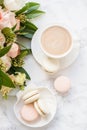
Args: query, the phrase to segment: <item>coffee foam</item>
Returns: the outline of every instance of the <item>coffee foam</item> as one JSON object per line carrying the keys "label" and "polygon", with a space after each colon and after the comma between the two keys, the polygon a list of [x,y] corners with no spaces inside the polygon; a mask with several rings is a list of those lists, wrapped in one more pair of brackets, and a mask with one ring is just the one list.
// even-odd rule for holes
{"label": "coffee foam", "polygon": [[65,28],[58,26],[54,26],[47,28],[42,34],[41,39],[41,43],[44,50],[48,53],[52,55],[61,55],[67,52],[70,48],[72,44],[72,39],[70,34]]}

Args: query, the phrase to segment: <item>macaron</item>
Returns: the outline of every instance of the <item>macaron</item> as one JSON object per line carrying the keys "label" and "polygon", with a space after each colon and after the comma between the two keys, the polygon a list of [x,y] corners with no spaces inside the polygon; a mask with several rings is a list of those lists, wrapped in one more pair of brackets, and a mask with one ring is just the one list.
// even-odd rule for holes
{"label": "macaron", "polygon": [[34,102],[34,106],[36,110],[39,114],[40,116],[45,117],[48,113],[49,115],[49,109],[46,103],[47,102],[42,99],[37,100],[39,101]]}
{"label": "macaron", "polygon": [[38,90],[34,90],[30,92],[29,92],[23,96],[24,104],[27,104],[32,103],[39,99],[40,95],[40,94]]}
{"label": "macaron", "polygon": [[29,105],[24,105],[21,109],[20,113],[23,120],[28,122],[32,122],[37,120],[39,118],[39,114],[38,113],[34,107],[34,105],[32,104],[27,104]]}
{"label": "macaron", "polygon": [[46,72],[53,73],[55,73],[59,70],[60,66],[59,61],[57,60],[55,60],[51,58],[46,57],[44,58],[43,59],[43,65],[42,66]]}
{"label": "macaron", "polygon": [[62,94],[67,93],[69,91],[71,84],[71,83],[69,78],[64,76],[61,76],[57,78],[56,79],[54,82],[54,86],[56,90],[57,91]]}

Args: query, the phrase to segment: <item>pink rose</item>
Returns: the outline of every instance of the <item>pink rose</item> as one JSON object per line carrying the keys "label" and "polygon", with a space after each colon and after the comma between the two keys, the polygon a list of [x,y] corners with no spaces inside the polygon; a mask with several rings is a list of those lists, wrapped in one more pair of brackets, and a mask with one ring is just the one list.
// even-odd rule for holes
{"label": "pink rose", "polygon": [[20,28],[20,20],[18,19],[16,19],[16,25],[17,23],[16,27],[16,30],[19,30]]}
{"label": "pink rose", "polygon": [[5,42],[5,37],[1,32],[0,30],[0,45],[2,48]]}
{"label": "pink rose", "polygon": [[2,18],[2,13],[0,11],[0,21]]}
{"label": "pink rose", "polygon": [[12,58],[13,58],[17,57],[20,53],[20,48],[18,44],[14,43],[13,42],[12,46],[7,55]]}
{"label": "pink rose", "polygon": [[17,24],[16,30],[17,29],[21,28],[20,27],[20,21],[15,18],[15,13],[11,12],[7,10],[4,10],[0,9],[0,29],[3,29],[5,27],[10,27],[11,28]]}

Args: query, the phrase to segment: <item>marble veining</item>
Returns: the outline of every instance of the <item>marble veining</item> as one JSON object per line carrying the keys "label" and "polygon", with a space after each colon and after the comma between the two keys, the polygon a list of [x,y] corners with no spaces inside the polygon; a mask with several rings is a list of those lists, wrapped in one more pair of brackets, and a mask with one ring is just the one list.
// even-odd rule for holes
{"label": "marble veining", "polygon": [[[87,130],[87,0],[30,0],[32,1],[36,1],[41,3],[41,8],[46,11],[46,15],[42,16],[34,21],[33,22],[39,27],[40,27],[45,23],[49,23],[47,24],[54,22],[63,23],[69,26],[74,33],[79,36],[79,41],[81,45],[80,53],[78,58],[74,64],[68,68],[59,73],[58,75],[65,75],[70,77],[71,79],[72,84],[71,89],[68,95],[62,97],[56,94],[58,98],[58,106],[56,115],[53,121],[48,125],[42,128],[35,129],[38,130],[54,130],[52,129],[59,130]],[[0,130],[20,130],[18,129],[25,130],[35,130],[31,128],[28,128],[19,123],[15,116],[13,112],[13,107],[15,100],[16,102],[16,97],[9,97],[9,99],[3,101],[0,96]],[[38,83],[47,80],[46,84],[50,84],[52,89],[53,78],[52,80],[49,80],[53,77],[50,77],[41,69],[32,56],[30,56],[28,62],[24,65],[28,64],[28,69],[33,82]],[[39,73],[39,76],[36,75]],[[5,123],[3,125],[2,121],[3,122]]]}

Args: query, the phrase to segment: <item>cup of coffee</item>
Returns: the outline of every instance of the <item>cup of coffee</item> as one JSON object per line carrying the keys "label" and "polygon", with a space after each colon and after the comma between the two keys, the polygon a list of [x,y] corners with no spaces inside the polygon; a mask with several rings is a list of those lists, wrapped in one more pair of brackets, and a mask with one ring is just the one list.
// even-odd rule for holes
{"label": "cup of coffee", "polygon": [[43,30],[41,34],[40,41],[40,46],[42,50],[48,57],[57,59],[58,58],[62,58],[69,54],[69,53],[72,49],[73,44],[72,39],[72,37],[69,31],[65,28],[61,26],[55,25],[48,27]]}

